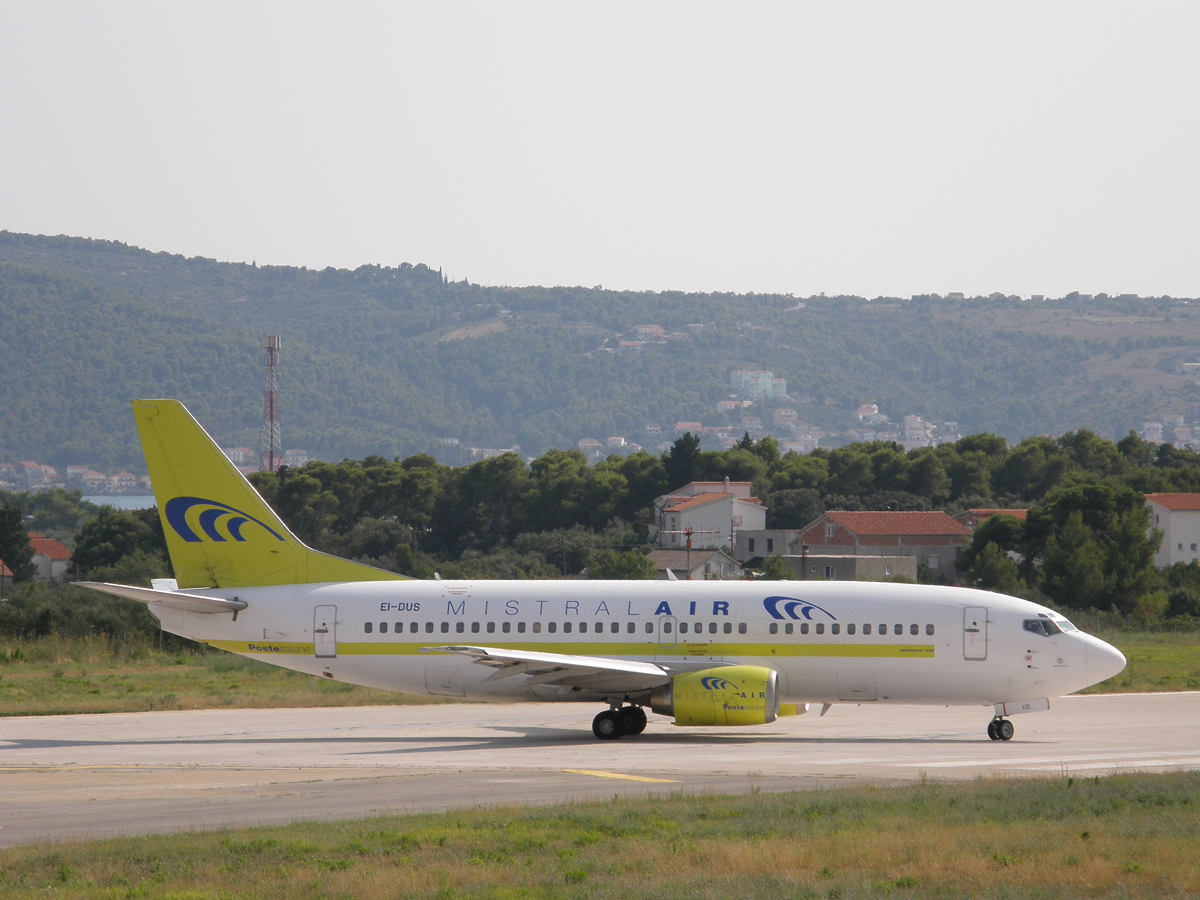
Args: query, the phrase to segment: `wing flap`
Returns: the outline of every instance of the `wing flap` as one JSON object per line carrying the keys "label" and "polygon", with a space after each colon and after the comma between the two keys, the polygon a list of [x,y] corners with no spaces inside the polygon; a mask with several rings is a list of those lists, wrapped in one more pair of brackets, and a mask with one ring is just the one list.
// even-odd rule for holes
{"label": "wing flap", "polygon": [[422,652],[450,653],[469,657],[475,664],[487,666],[497,670],[485,680],[494,681],[519,675],[530,676],[525,685],[550,684],[587,687],[599,691],[618,689],[622,691],[650,688],[668,682],[671,676],[661,667],[653,663],[605,658],[475,646],[448,646],[420,648]]}
{"label": "wing flap", "polygon": [[247,603],[239,599],[226,599],[182,592],[165,591],[148,588],[107,583],[85,582],[74,582],[79,586],[144,603],[164,606],[169,608],[202,613],[235,613],[247,607]]}

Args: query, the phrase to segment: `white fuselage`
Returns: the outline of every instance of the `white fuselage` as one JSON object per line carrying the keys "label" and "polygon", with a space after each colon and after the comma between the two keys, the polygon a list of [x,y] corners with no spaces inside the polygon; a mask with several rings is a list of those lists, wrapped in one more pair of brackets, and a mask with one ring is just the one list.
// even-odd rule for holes
{"label": "white fuselage", "polygon": [[762,665],[778,670],[780,697],[795,703],[867,702],[962,704],[1013,703],[1062,696],[1113,676],[1124,667],[1124,656],[1103,641],[1075,630],[1045,635],[1028,630],[1023,623],[1040,618],[1065,621],[1046,607],[1000,594],[953,587],[846,582],[393,581],[294,585],[189,592],[247,602],[238,615],[187,612],[150,604],[165,631],[312,675],[393,691],[495,700],[621,701],[621,697],[516,678],[489,679],[492,669],[430,648],[471,646],[653,662],[672,673],[728,664]]}

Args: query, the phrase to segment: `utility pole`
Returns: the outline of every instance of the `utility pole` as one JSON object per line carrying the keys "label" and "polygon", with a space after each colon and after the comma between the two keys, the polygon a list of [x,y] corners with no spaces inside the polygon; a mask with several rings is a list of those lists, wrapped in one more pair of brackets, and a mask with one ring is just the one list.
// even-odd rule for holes
{"label": "utility pole", "polygon": [[278,366],[281,343],[279,335],[271,335],[263,339],[262,346],[266,354],[267,379],[264,395],[263,415],[259,438],[260,446],[259,469],[265,472],[276,472],[282,463],[281,432],[278,390]]}

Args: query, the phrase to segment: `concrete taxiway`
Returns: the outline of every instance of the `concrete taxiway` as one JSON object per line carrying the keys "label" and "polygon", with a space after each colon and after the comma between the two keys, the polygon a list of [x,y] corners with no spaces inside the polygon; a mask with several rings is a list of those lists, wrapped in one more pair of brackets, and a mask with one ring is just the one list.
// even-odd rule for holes
{"label": "concrete taxiway", "polygon": [[1011,743],[991,742],[984,733],[991,709],[837,705],[822,719],[816,712],[770,725],[739,729],[681,729],[654,715],[644,735],[613,742],[596,741],[589,730],[594,707],[554,705],[480,705],[162,712],[0,719],[0,845],[184,829],[334,819],[463,807],[683,792],[783,791],[858,781],[901,782],[925,775],[937,779],[1200,768],[1200,693],[1072,696],[1053,702],[1051,711],[1014,717],[1017,734]]}

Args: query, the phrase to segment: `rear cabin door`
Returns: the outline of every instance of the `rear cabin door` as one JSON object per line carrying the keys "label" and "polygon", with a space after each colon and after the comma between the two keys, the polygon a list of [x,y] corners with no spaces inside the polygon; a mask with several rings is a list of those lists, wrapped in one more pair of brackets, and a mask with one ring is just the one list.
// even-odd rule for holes
{"label": "rear cabin door", "polygon": [[318,658],[331,658],[336,657],[336,606],[330,605],[315,606],[313,635],[314,639],[314,655]]}
{"label": "rear cabin door", "polygon": [[987,656],[987,625],[988,609],[980,607],[967,607],[964,611],[963,638],[963,648],[964,658],[968,660],[985,660]]}

